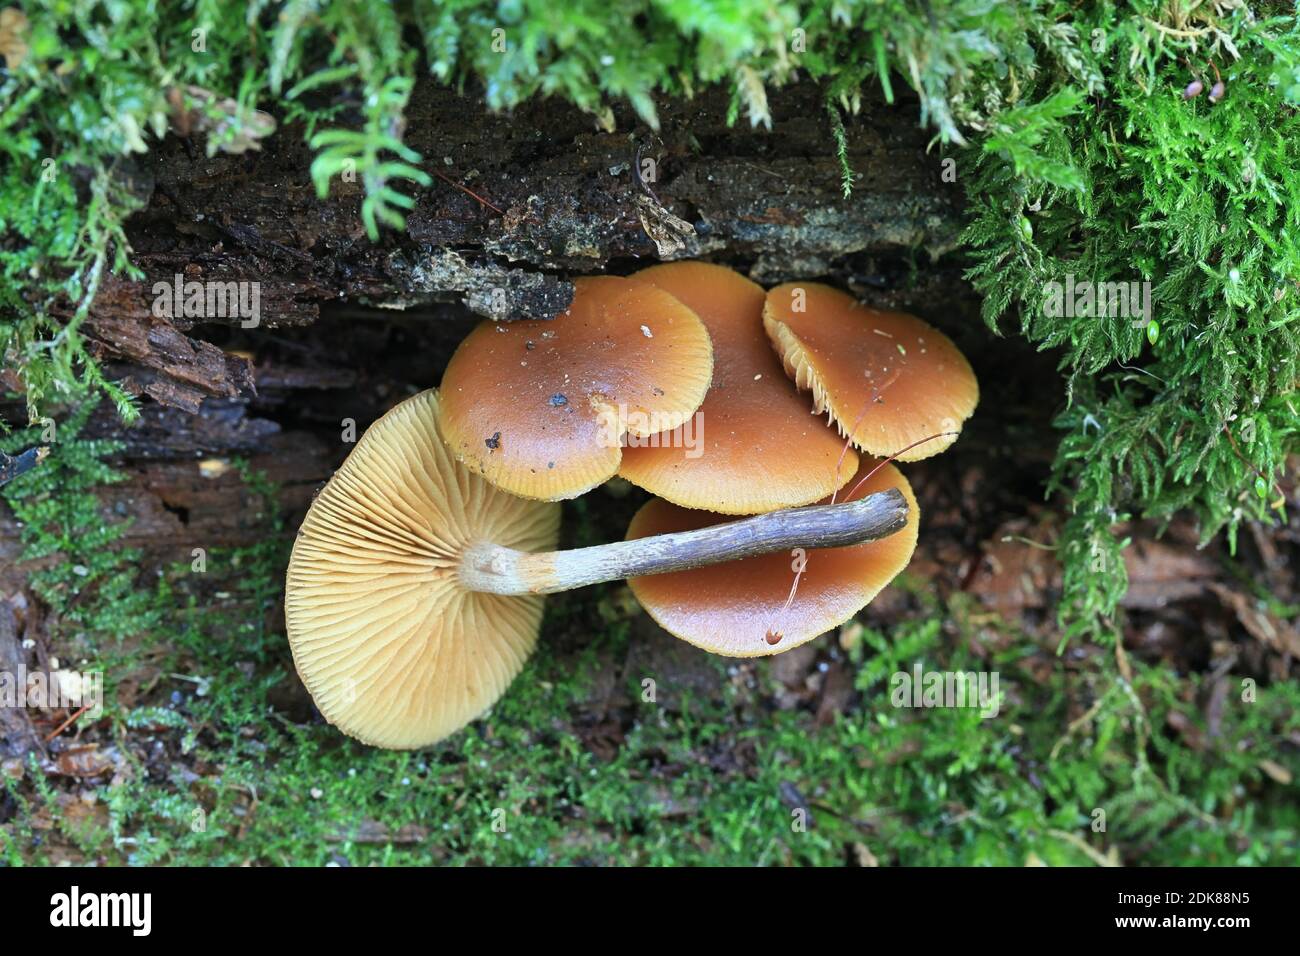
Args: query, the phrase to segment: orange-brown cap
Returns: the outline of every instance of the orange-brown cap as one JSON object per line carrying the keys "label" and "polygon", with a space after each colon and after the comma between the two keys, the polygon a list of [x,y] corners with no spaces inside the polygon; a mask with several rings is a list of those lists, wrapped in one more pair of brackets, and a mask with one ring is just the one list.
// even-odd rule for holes
{"label": "orange-brown cap", "polygon": [[714,349],[713,385],[692,420],[673,430],[644,439],[629,439],[618,474],[676,505],[728,514],[753,514],[812,503],[842,486],[857,469],[857,454],[826,424],[815,417],[786,376],[763,331],[764,292],[759,286],[726,267],[698,262],[679,262],[647,268],[631,277],[667,291],[695,312],[708,328]]}
{"label": "orange-brown cap", "polygon": [[[854,546],[772,554],[685,571],[631,578],[628,584],[649,615],[670,633],[711,653],[736,657],[766,656],[790,650],[847,621],[878,594],[909,563],[917,542],[919,510],[909,483],[897,469],[886,463],[854,492],[853,487],[880,462],[864,457],[845,501],[897,487],[909,502],[907,525],[892,536]],[[729,519],[701,511],[687,510],[655,498],[642,507],[629,526],[628,539],[710,526]],[[786,607],[799,563],[805,568],[792,601]]]}
{"label": "orange-brown cap", "polygon": [[[888,458],[911,444],[938,433],[959,431],[978,403],[978,384],[969,363],[946,336],[910,314],[877,310],[856,302],[851,296],[822,284],[796,282],[778,286],[767,293],[763,325],[789,374],[800,388],[812,390],[817,411],[826,411],[842,433],[870,454]],[[945,450],[957,437],[952,435],[930,440],[897,456],[901,460],[914,462]]]}
{"label": "orange-brown cap", "polygon": [[297,670],[325,718],[345,733],[376,746],[405,750],[433,744],[482,714],[501,696],[536,644],[544,599],[539,595],[512,597],[468,591],[455,570],[465,547],[486,540],[529,551],[552,549],[558,540],[559,505],[510,497],[456,463],[437,432],[438,393],[430,389],[400,403],[372,426],[313,503],[297,537],[288,569],[286,593],[286,630]]}
{"label": "orange-brown cap", "polygon": [[690,417],[704,399],[712,373],[712,352],[707,331],[695,313],[667,293],[646,284],[616,277],[578,278],[570,310],[554,319],[483,323],[458,347],[443,376],[441,430],[457,458],[499,487],[525,498],[554,500],[576,497],[616,475],[621,460],[623,435],[642,436],[674,428]]}

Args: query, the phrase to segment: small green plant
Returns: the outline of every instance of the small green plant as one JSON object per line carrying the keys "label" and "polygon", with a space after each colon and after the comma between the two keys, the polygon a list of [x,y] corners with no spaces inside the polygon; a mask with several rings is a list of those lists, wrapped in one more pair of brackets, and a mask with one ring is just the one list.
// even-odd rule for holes
{"label": "small green plant", "polygon": [[52,611],[61,634],[116,641],[154,627],[160,615],[151,592],[137,583],[139,551],[117,545],[132,520],[109,517],[95,490],[122,481],[124,477],[104,460],[120,450],[120,443],[81,437],[82,432],[99,399],[83,400],[56,428],[51,423],[13,433],[0,439],[0,451],[10,452],[48,440],[48,456],[38,467],[19,476],[3,488],[3,496],[20,525],[24,547],[20,560],[45,563],[30,574],[31,588]]}

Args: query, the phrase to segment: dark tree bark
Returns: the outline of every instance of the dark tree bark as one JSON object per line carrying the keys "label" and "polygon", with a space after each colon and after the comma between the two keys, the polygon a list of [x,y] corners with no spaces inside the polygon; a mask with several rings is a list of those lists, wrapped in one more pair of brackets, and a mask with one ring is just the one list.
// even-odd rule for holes
{"label": "dark tree bark", "polygon": [[[17,706],[9,706],[0,700],[0,759],[20,757],[37,748],[39,741],[22,700],[16,700]],[[25,695],[26,686],[17,686],[18,676],[23,669],[24,659],[19,639],[16,617],[8,601],[0,597],[0,674],[13,681],[15,695]]]}

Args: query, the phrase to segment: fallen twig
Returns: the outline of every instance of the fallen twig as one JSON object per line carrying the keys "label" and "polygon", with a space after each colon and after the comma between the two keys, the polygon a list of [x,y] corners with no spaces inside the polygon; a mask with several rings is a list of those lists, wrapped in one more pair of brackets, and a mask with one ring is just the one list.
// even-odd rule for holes
{"label": "fallen twig", "polygon": [[45,446],[38,446],[12,457],[0,451],[0,486],[33,469],[47,457],[49,449]]}
{"label": "fallen twig", "polygon": [[43,739],[47,743],[51,741],[61,733],[81,716],[89,710],[91,705],[84,705],[70,716],[57,728]]}

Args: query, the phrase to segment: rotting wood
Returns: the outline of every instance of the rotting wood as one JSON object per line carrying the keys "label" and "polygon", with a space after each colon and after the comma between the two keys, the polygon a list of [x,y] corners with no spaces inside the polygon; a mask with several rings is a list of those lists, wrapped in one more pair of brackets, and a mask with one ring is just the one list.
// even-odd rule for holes
{"label": "rotting wood", "polygon": [[[681,245],[676,254],[728,263],[766,282],[813,275],[870,293],[880,305],[911,308],[929,316],[951,314],[961,266],[947,261],[909,282],[916,254],[950,249],[960,228],[958,187],[943,182],[913,104],[870,104],[850,130],[850,159],[861,176],[853,199],[844,201],[819,87],[797,84],[772,95],[776,132],[726,126],[726,93],[661,106],[662,130],[654,136],[623,112],[616,133],[598,131],[587,114],[550,100],[526,104],[509,115],[490,114],[472,91],[464,96],[423,82],[409,103],[407,140],[443,175],[419,193],[404,234],[389,231],[372,244],[360,230],[360,185],[335,181],[329,199],[318,200],[309,173],[312,156],[298,127],[283,124],[254,154],[212,156],[172,135],[129,166],[133,189],[147,204],[126,224],[133,257],[145,278],[108,277],[82,329],[109,378],[142,398],[140,423],[126,429],[104,402],[83,434],[123,443],[113,460],[128,480],[101,490],[106,522],[133,519],[123,543],[143,548],[145,564],[186,559],[191,548],[252,544],[264,533],[237,472],[205,478],[199,464],[241,457],[280,485],[282,513],[293,528],[315,492],[353,447],[347,439],[408,393],[437,384],[446,360],[480,315],[549,317],[568,305],[573,275],[605,271],[628,273],[658,260],[670,224]],[[235,316],[156,315],[154,285],[183,281],[258,282],[261,316],[252,328]],[[0,584],[22,585],[19,531],[7,509],[0,508]],[[0,417],[19,427],[27,420],[21,401],[0,402]]]}
{"label": "rotting wood", "polygon": [[[24,706],[6,706],[0,701],[0,757],[17,757],[37,749],[39,741]],[[6,675],[10,681],[22,672],[23,654],[17,631],[17,622],[13,607],[0,595],[0,675]],[[25,694],[25,688],[16,688],[17,693]]]}
{"label": "rotting wood", "polygon": [[[132,173],[150,202],[127,223],[135,261],[146,275],[140,282],[115,277],[106,283],[84,328],[104,359],[122,364],[130,389],[195,414],[203,398],[244,396],[254,387],[248,365],[204,341],[206,327],[241,325],[236,315],[158,317],[153,310],[157,282],[258,283],[261,315],[244,337],[255,342],[261,330],[313,325],[341,301],[401,311],[451,301],[483,316],[547,318],[566,308],[573,290],[567,276],[657,260],[665,249],[678,258],[706,256],[739,265],[764,283],[800,276],[870,276],[878,258],[908,260],[920,249],[936,253],[952,248],[960,226],[958,191],[942,180],[910,104],[870,106],[870,119],[850,129],[850,156],[862,184],[851,200],[844,200],[818,88],[799,84],[772,96],[779,134],[725,125],[727,98],[714,92],[689,103],[665,103],[661,133],[652,138],[627,115],[619,133],[597,131],[585,113],[549,100],[519,107],[511,116],[491,114],[475,99],[427,83],[419,86],[407,110],[407,141],[441,174],[433,186],[418,193],[405,235],[389,232],[373,244],[360,232],[360,184],[335,181],[328,199],[318,200],[308,172],[312,157],[297,126],[285,125],[254,154],[207,156],[170,136]],[[646,169],[654,180],[652,194],[641,186]]]}
{"label": "rotting wood", "polygon": [[0,487],[36,467],[47,456],[48,448],[43,446],[28,449],[16,456],[10,456],[0,451]]}

